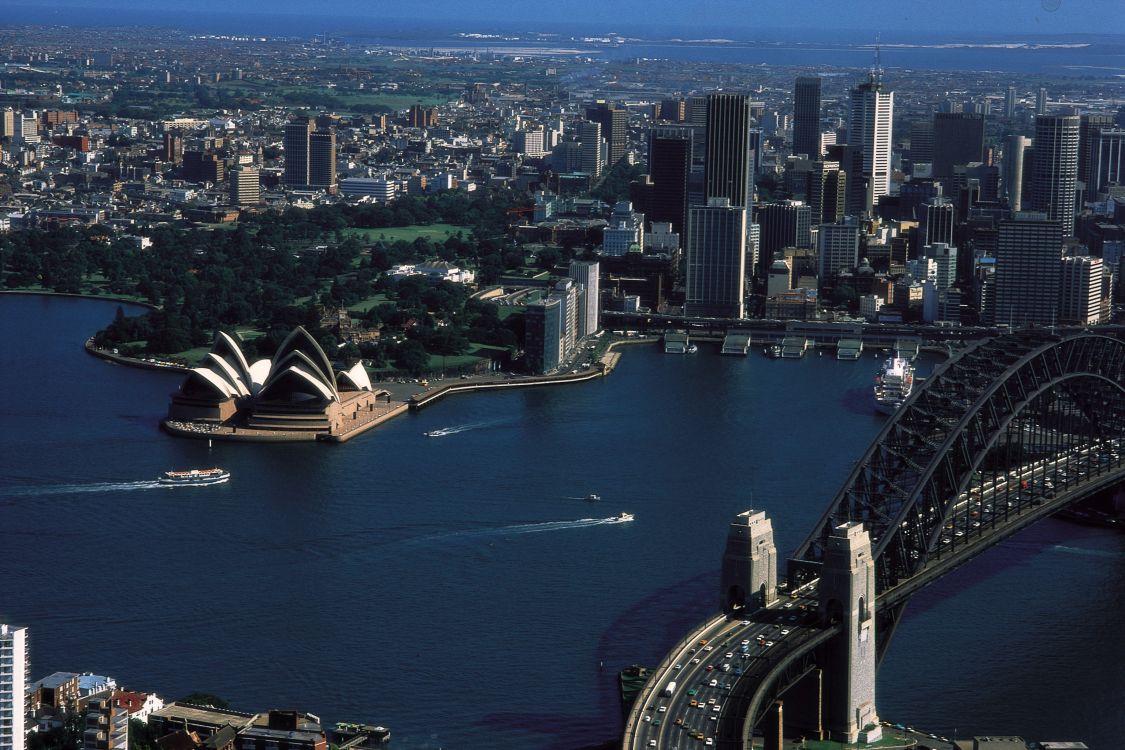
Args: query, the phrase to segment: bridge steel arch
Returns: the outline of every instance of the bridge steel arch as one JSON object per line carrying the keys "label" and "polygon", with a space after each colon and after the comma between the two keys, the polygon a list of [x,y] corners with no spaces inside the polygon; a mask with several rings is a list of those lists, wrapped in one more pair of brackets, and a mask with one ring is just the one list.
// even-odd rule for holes
{"label": "bridge steel arch", "polygon": [[[1068,438],[1079,437],[1086,446],[1125,440],[1125,341],[1086,333],[1058,336],[1041,331],[1011,334],[972,344],[936,369],[886,424],[856,466],[812,532],[789,560],[788,583],[791,590],[818,578],[828,538],[835,527],[849,521],[863,521],[872,537],[876,568],[878,650],[881,660],[911,594],[1009,535],[1075,501],[1120,482],[1125,475],[1125,459],[1119,456],[1111,465],[1099,466],[1077,486],[1062,488],[1057,499],[1028,498],[1021,484],[1008,485],[1008,466],[989,468],[986,462],[997,450],[1014,451],[1023,462],[1039,453],[1056,456],[1069,450]],[[766,708],[806,673],[814,653],[839,632],[839,626],[824,623],[818,633],[763,669],[738,681],[721,718],[722,747],[747,748]],[[963,541],[942,540],[949,523],[967,518],[984,505],[986,496],[996,506],[1011,504],[999,522],[994,514],[991,527],[967,533]],[[1064,411],[1082,423],[1085,433],[1077,437],[1044,427],[1030,434],[1024,429],[1030,420],[1059,418]]]}
{"label": "bridge steel arch", "polygon": [[[1024,512],[1029,502],[1019,485],[1007,487],[1007,468],[987,465],[997,450],[1032,459],[1037,453],[1060,455],[1076,437],[1048,423],[1080,423],[1082,442],[1096,445],[1125,436],[1125,342],[1108,336],[1081,334],[1062,337],[1040,332],[1022,332],[976,343],[937,368],[884,426],[804,543],[789,561],[790,587],[815,578],[832,528],[848,521],[863,521],[872,537],[881,620],[878,651],[883,655],[905,603],[908,581],[925,574],[928,568],[947,568],[940,561],[974,542],[972,526],[963,523],[965,536],[942,543],[949,526],[979,511],[982,495],[992,494],[1005,502],[1004,518]],[[988,533],[989,528],[977,528],[976,537]]]}

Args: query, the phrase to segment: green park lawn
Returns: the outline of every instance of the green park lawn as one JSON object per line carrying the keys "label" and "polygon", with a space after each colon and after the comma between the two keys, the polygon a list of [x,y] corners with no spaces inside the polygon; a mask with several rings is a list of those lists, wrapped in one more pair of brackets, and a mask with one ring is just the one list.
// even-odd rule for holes
{"label": "green park lawn", "polygon": [[372,228],[347,228],[342,230],[345,235],[354,236],[365,242],[375,242],[381,239],[390,242],[401,240],[412,243],[417,237],[423,237],[433,242],[443,242],[460,231],[466,238],[471,231],[471,227],[439,223],[427,225],[414,225],[402,227]]}

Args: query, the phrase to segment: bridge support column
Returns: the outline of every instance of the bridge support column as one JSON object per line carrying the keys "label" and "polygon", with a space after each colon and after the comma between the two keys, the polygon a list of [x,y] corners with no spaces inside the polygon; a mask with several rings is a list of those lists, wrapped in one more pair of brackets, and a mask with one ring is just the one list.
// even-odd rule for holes
{"label": "bridge support column", "polygon": [[875,703],[875,679],[877,659],[874,610],[875,600],[874,563],[869,535],[860,522],[849,522],[837,527],[828,541],[819,589],[821,615],[829,622],[838,622],[844,624],[844,632],[826,646],[827,702],[826,723],[832,739],[849,743],[878,741],[881,734]]}
{"label": "bridge support column", "polygon": [[729,529],[722,565],[720,600],[723,611],[729,613],[744,610],[754,611],[775,601],[777,597],[777,555],[773,537],[772,524],[763,511],[748,510],[737,515]]}
{"label": "bridge support column", "polygon": [[764,740],[763,750],[783,750],[784,745],[783,732],[783,710],[784,702],[779,700],[775,702],[767,711],[761,723]]}

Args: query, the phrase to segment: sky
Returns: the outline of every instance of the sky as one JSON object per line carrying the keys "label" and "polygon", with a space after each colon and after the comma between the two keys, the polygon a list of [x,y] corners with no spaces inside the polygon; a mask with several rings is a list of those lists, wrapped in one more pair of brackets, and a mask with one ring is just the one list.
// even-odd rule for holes
{"label": "sky", "polygon": [[752,0],[553,0],[421,0],[412,4],[394,0],[332,0],[310,4],[307,0],[270,0],[251,2],[244,0],[0,0],[0,4],[20,9],[19,22],[24,23],[32,10],[57,19],[69,8],[99,9],[127,22],[129,11],[201,13],[273,14],[282,13],[305,14],[331,8],[331,16],[353,16],[447,23],[518,25],[530,29],[545,29],[549,24],[578,22],[591,29],[628,35],[635,29],[658,27],[685,31],[703,27],[709,31],[811,28],[841,28],[880,31],[888,38],[902,32],[953,31],[1006,34],[1021,33],[1061,34],[1070,33],[1125,33],[1125,0],[800,0],[787,2]]}

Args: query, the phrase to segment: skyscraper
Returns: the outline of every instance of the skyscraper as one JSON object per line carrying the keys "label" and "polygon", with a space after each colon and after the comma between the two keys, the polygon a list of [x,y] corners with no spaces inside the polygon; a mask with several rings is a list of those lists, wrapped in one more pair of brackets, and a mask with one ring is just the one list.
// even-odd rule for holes
{"label": "skyscraper", "polygon": [[1046,114],[1047,108],[1047,90],[1043,87],[1039,87],[1037,95],[1035,113],[1037,115],[1042,115]]}
{"label": "skyscraper", "polygon": [[1013,218],[999,222],[996,256],[994,319],[995,324],[1022,327],[1030,325],[1051,325],[1057,321],[1060,286],[1063,231],[1061,222],[1038,212],[1019,212]]}
{"label": "skyscraper", "polygon": [[1079,135],[1077,179],[1086,184],[1088,195],[1095,194],[1096,190],[1091,183],[1090,174],[1092,145],[1097,139],[1102,129],[1112,129],[1115,123],[1113,115],[1101,114],[1084,114],[1079,117]]}
{"label": "skyscraper", "polygon": [[985,119],[982,114],[963,112],[959,113],[935,113],[933,129],[933,178],[946,183],[952,178],[954,165],[967,164],[973,162],[982,162],[984,153],[984,129]]}
{"label": "skyscraper", "polygon": [[793,154],[803,154],[812,159],[820,159],[821,85],[821,77],[798,77],[795,82],[794,99]]}
{"label": "skyscraper", "polygon": [[541,374],[557,369],[562,359],[562,304],[558,298],[547,298],[526,304],[524,350],[528,369],[535,373]]}
{"label": "skyscraper", "polygon": [[336,169],[336,135],[333,130],[323,129],[309,133],[309,168],[308,177],[310,187],[333,189],[337,182]]}
{"label": "skyscraper", "polygon": [[767,277],[769,268],[779,252],[786,247],[794,247],[807,248],[811,246],[811,208],[801,201],[786,200],[781,202],[759,206],[756,222],[760,228],[760,241],[757,272],[761,278]]}
{"label": "skyscraper", "polygon": [[1015,112],[1016,98],[1016,88],[1013,86],[1009,86],[1007,90],[1005,102],[1005,117],[1012,118]]}
{"label": "skyscraper", "polygon": [[939,185],[939,191],[937,196],[927,200],[924,205],[921,225],[919,229],[920,239],[923,246],[938,243],[953,244],[954,206],[950,200],[942,196]]}
{"label": "skyscraper", "polygon": [[602,137],[607,141],[607,166],[612,167],[625,156],[627,141],[627,111],[613,104],[598,100],[594,105],[586,109],[586,121],[600,123]]}
{"label": "skyscraper", "polygon": [[1020,211],[1022,202],[1022,187],[1024,179],[1023,168],[1025,151],[1031,143],[1030,139],[1020,135],[1009,135],[1005,142],[1003,156],[1002,189],[1012,211]]}
{"label": "skyscraper", "polygon": [[605,149],[601,125],[596,122],[584,122],[577,125],[577,133],[581,145],[580,154],[580,170],[595,179],[601,175],[603,164],[605,160]]}
{"label": "skyscraper", "polygon": [[1125,128],[1102,128],[1097,131],[1092,143],[1090,152],[1089,181],[1087,185],[1087,194],[1095,197],[1106,190],[1112,184],[1120,185],[1125,184]]}
{"label": "skyscraper", "polygon": [[0,750],[25,750],[26,721],[25,694],[30,682],[27,636],[27,628],[0,623]]}
{"label": "skyscraper", "polygon": [[833,161],[816,161],[807,177],[806,195],[812,214],[811,221],[813,225],[836,222],[841,216],[845,215],[846,184],[847,176],[838,163]]}
{"label": "skyscraper", "polygon": [[664,128],[658,127],[651,130],[649,148],[649,174],[653,183],[650,203],[647,207],[648,220],[653,221],[672,223],[674,231],[683,233],[685,229],[688,198],[688,185],[692,155],[692,130],[688,128]]}
{"label": "skyscraper", "polygon": [[879,198],[890,193],[893,99],[893,92],[883,90],[880,68],[876,67],[870,72],[869,80],[853,88],[849,94],[848,143],[861,147],[863,155],[863,175],[866,182],[865,209],[870,215]]}
{"label": "skyscraper", "polygon": [[744,301],[747,219],[746,208],[732,204],[725,196],[709,199],[707,206],[693,207],[689,210],[688,235],[686,247],[686,288],[685,315],[697,317],[744,318]]}
{"label": "skyscraper", "polygon": [[572,260],[569,266],[569,277],[585,289],[583,309],[579,313],[579,337],[594,334],[600,327],[600,264],[596,261],[588,261]]}
{"label": "skyscraper", "polygon": [[818,280],[821,287],[834,283],[839,272],[852,270],[857,266],[859,258],[860,226],[856,217],[846,217],[835,223],[820,225],[818,233]]}
{"label": "skyscraper", "polygon": [[305,188],[309,183],[309,137],[315,128],[315,121],[311,118],[298,118],[285,125],[283,142],[285,157],[283,179],[285,186],[293,188]]}
{"label": "skyscraper", "polygon": [[866,199],[866,182],[863,170],[863,150],[860,146],[852,144],[833,144],[828,147],[828,160],[837,162],[846,175],[845,215],[854,216],[859,216],[863,213]]}
{"label": "skyscraper", "polygon": [[1074,115],[1041,115],[1036,117],[1033,170],[1031,184],[1030,209],[1045,212],[1050,220],[1059,221],[1065,236],[1072,236],[1074,228],[1079,132],[1079,117]]}
{"label": "skyscraper", "polygon": [[231,171],[229,175],[229,192],[230,202],[235,206],[254,205],[260,203],[260,173],[258,168],[244,165]]}
{"label": "skyscraper", "polygon": [[1083,325],[1094,325],[1101,321],[1101,307],[1103,280],[1103,262],[1101,258],[1091,257],[1068,257],[1062,259],[1060,306],[1059,322]]}
{"label": "skyscraper", "polygon": [[709,94],[707,98],[707,136],[705,170],[705,198],[711,208],[710,200],[714,198],[727,198],[731,207],[748,208],[752,203],[753,185],[752,163],[753,155],[750,146],[750,102],[748,96],[739,94]]}

